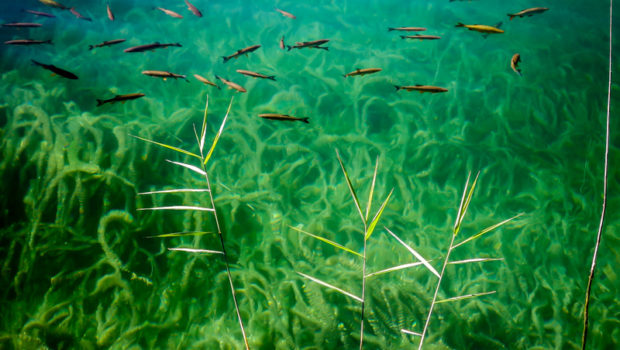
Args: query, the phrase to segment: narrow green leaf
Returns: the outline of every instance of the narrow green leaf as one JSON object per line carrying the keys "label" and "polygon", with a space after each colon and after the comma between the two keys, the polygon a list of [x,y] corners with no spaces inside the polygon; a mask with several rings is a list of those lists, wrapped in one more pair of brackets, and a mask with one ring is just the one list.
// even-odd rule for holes
{"label": "narrow green leaf", "polygon": [[505,260],[502,258],[473,258],[471,259],[470,259],[455,261],[448,262],[448,264],[463,264],[477,262],[481,262],[498,261]]}
{"label": "narrow green leaf", "polygon": [[388,229],[384,227],[388,233],[389,233],[400,243],[408,250],[426,267],[435,275],[439,278],[441,278],[440,275],[433,266],[416,251],[408,245],[397,236],[391,231]]}
{"label": "narrow green leaf", "polygon": [[371,185],[369,194],[369,198],[367,204],[365,215],[365,221],[367,222],[369,218],[369,214],[372,204],[373,194],[375,186],[378,169],[379,162],[379,158],[377,155],[376,162],[373,177]]}
{"label": "narrow green leaf", "polygon": [[421,338],[422,334],[422,333],[415,332],[404,329],[401,329],[401,332],[407,334],[416,336],[420,336]]}
{"label": "narrow green leaf", "polygon": [[147,142],[155,144],[159,146],[173,150],[181,153],[201,159],[201,157],[191,152],[172,146],[161,143],[147,139],[137,136],[133,135],[129,135],[131,136],[144,141]]}
{"label": "narrow green leaf", "polygon": [[414,263],[409,263],[401,265],[396,266],[386,269],[371,273],[366,275],[366,278],[386,273],[399,270],[417,266],[422,265],[422,262],[416,262]]}
{"label": "narrow green leaf", "polygon": [[138,193],[138,195],[163,194],[168,193],[176,193],[197,192],[209,192],[209,190],[207,189],[171,189],[169,190],[163,190],[146,192]]}
{"label": "narrow green leaf", "polygon": [[214,212],[214,208],[209,208],[194,206],[185,206],[179,205],[181,206],[167,206],[148,208],[139,208],[136,210],[190,210],[207,211]]}
{"label": "narrow green leaf", "polygon": [[[465,193],[467,192],[467,188],[469,180],[469,174],[467,180],[460,206],[456,221],[455,220],[454,235],[456,236],[460,230],[461,225],[470,203],[480,172],[478,172],[472,184],[466,198]],[[465,200],[463,203],[463,198]]]}
{"label": "narrow green leaf", "polygon": [[168,250],[175,251],[180,251],[194,253],[199,253],[218,254],[225,254],[221,251],[212,250],[200,249],[188,248],[184,248],[180,247],[182,248],[168,248]]}
{"label": "narrow green leaf", "polygon": [[309,279],[324,286],[334,290],[342,294],[350,297],[360,302],[364,301],[359,297],[342,289],[339,288],[320,280],[314,277],[304,274],[300,272],[296,272],[299,274],[304,277]]}
{"label": "narrow green leaf", "polygon": [[314,238],[321,241],[333,246],[334,247],[345,251],[351,253],[360,257],[362,257],[362,255],[348,248],[330,240],[313,234],[300,229],[292,226],[288,226],[292,229],[305,234]]}
{"label": "narrow green leaf", "polygon": [[490,291],[492,292],[487,292],[470,294],[454,297],[440,300],[435,302],[435,304],[462,300],[481,296],[488,295],[496,293],[496,291]]}
{"label": "narrow green leaf", "polygon": [[380,208],[375,215],[369,226],[368,226],[365,238],[367,240],[373,232],[385,208],[392,194],[394,189],[392,189],[389,194],[385,200],[382,204]]}
{"label": "narrow green leaf", "polygon": [[207,116],[208,106],[209,102],[208,95],[207,95],[205,108],[204,111],[203,121],[200,136],[200,142],[199,146],[201,155],[203,153],[205,138],[206,138]]}
{"label": "narrow green leaf", "polygon": [[350,180],[349,176],[340,157],[338,150],[336,148],[336,154],[340,165],[345,177],[348,187],[353,198],[354,202],[364,226],[366,227],[366,221],[362,212],[360,204],[358,198]]}
{"label": "narrow green leaf", "polygon": [[206,165],[210,158],[221,136],[231,108],[233,100],[233,98],[232,98],[225,116],[220,126],[219,130],[214,139],[210,149],[208,153],[204,159],[203,164]]}
{"label": "narrow green leaf", "polygon": [[181,166],[193,171],[201,175],[206,175],[206,173],[201,169],[193,165],[187,164],[185,163],[168,160],[166,159],[167,162]]}
{"label": "narrow green leaf", "polygon": [[483,235],[499,227],[504,225],[509,222],[523,215],[523,213],[520,213],[511,218],[505,220],[489,227],[481,231],[477,234],[468,238],[461,242],[453,246],[452,249],[453,249],[466,243],[473,240],[478,238]]}
{"label": "narrow green leaf", "polygon": [[205,234],[212,233],[214,232],[211,232],[202,231],[200,232],[182,232],[163,234],[156,235],[150,236],[145,237],[147,238],[168,238],[173,237],[194,236],[200,236]]}

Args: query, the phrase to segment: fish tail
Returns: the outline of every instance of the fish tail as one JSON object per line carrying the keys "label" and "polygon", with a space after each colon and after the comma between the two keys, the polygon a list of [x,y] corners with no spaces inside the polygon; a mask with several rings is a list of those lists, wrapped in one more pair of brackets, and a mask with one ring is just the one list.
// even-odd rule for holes
{"label": "fish tail", "polygon": [[303,122],[309,124],[309,117],[305,117],[300,120]]}
{"label": "fish tail", "polygon": [[97,107],[98,107],[104,104],[105,103],[104,101],[100,99],[96,99],[97,103]]}
{"label": "fish tail", "polygon": [[518,75],[521,76],[522,76],[521,69],[516,69]]}
{"label": "fish tail", "polygon": [[51,44],[53,44],[51,39],[44,41],[44,43]]}
{"label": "fish tail", "polygon": [[396,30],[394,28],[390,27],[389,26],[388,31],[391,31]]}
{"label": "fish tail", "polygon": [[288,45],[286,45],[287,49],[287,51],[290,51],[292,48],[292,46]]}
{"label": "fish tail", "polygon": [[43,64],[33,59],[30,60],[34,63],[33,64],[41,66],[43,66]]}
{"label": "fish tail", "polygon": [[458,22],[455,27],[463,27],[466,25],[462,24],[464,23]]}
{"label": "fish tail", "polygon": [[511,14],[506,14],[509,16],[509,20],[514,20],[512,19],[516,16]]}
{"label": "fish tail", "polygon": [[222,56],[224,64],[225,63],[231,58],[225,57],[227,56]]}
{"label": "fish tail", "polygon": [[276,81],[275,76],[268,76],[267,78],[272,80],[275,81]]}
{"label": "fish tail", "polygon": [[401,86],[395,85],[393,86],[396,88],[396,92],[397,91],[401,89]]}
{"label": "fish tail", "polygon": [[401,39],[405,39],[407,37],[404,35],[400,35]]}

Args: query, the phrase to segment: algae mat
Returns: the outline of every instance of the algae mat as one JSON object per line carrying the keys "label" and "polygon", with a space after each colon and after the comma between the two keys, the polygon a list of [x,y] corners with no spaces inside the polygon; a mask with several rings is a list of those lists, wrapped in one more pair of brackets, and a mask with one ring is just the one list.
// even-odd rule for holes
{"label": "algae mat", "polygon": [[[233,95],[231,112],[208,169],[251,349],[330,349],[359,347],[360,303],[302,276],[299,271],[360,296],[362,264],[357,257],[291,228],[308,231],[362,253],[364,229],[334,151],[337,147],[362,204],[367,203],[377,157],[379,161],[371,213],[395,189],[366,248],[368,273],[416,261],[384,228],[396,234],[439,269],[448,246],[467,174],[482,171],[460,234],[465,237],[522,212],[522,216],[455,252],[453,259],[500,258],[504,260],[449,266],[439,292],[441,298],[496,290],[496,294],[436,305],[424,344],[428,349],[563,349],[580,347],[584,295],[601,204],[607,68],[608,4],[572,0],[561,3],[478,1],[316,1],[312,3],[252,1],[192,1],[203,17],[194,15],[183,1],[109,1],[114,21],[108,18],[105,2],[62,2],[90,21],[58,8],[33,0],[0,4],[1,23],[41,23],[41,28],[1,27],[1,42],[18,39],[51,40],[52,44],[4,45],[0,48],[0,263],[0,349],[154,348],[235,349],[244,347],[223,265],[219,257],[168,251],[173,246],[217,249],[212,216],[190,212],[143,212],[140,207],[205,204],[202,195],[137,196],[141,192],[201,185],[200,177],[165,160],[189,162],[189,158],[130,136],[137,136],[196,151],[194,130],[202,121],[205,98],[209,96],[207,136],[214,137]],[[423,265],[366,278],[364,343],[367,349],[414,348],[420,339],[401,330],[422,331],[437,279]],[[590,348],[611,349],[620,347],[619,215],[618,118],[612,118],[609,209],[592,297]],[[487,35],[454,26],[458,23],[498,26],[504,33]],[[309,124],[258,118],[266,112],[309,118]],[[432,94],[393,88],[418,84],[443,87],[449,91]],[[537,6],[550,7],[543,13],[510,20],[506,14]],[[124,53],[128,47],[154,43],[179,45],[137,53]],[[145,97],[98,106],[96,101],[139,92]],[[321,48],[280,48],[280,39],[288,46],[328,38]],[[31,60],[72,72],[79,80],[63,78]],[[166,71],[187,76],[165,79],[140,74],[148,70]],[[199,230],[207,234],[153,239],[149,236]],[[247,70],[275,76],[275,80],[244,76],[235,71]],[[222,59],[254,44],[261,47],[226,62]],[[357,69],[382,68],[371,75],[342,77]],[[519,52],[522,77],[511,70],[510,59]],[[402,39],[401,35],[440,35],[438,40]],[[424,33],[387,30],[406,26],[425,27]],[[229,88],[217,76],[245,87],[245,94]],[[116,39],[127,41],[89,50],[89,46]],[[612,117],[619,100],[615,83],[612,92]],[[217,84],[220,88],[198,82],[196,73]],[[172,17],[152,6],[177,12],[184,18]],[[37,16],[22,9],[46,12],[56,17]]]}

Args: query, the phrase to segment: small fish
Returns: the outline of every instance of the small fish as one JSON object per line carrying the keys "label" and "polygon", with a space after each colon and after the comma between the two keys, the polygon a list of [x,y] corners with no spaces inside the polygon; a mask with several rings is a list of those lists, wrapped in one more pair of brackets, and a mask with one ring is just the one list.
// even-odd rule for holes
{"label": "small fish", "polygon": [[145,94],[141,93],[131,93],[133,94],[117,95],[112,98],[105,100],[97,99],[97,107],[107,103],[123,102],[123,103],[129,100],[133,100],[145,96]]}
{"label": "small fish", "polygon": [[283,16],[293,19],[297,19],[295,18],[297,17],[292,14],[283,10],[276,8],[275,10],[282,14]]}
{"label": "small fish", "polygon": [[189,1],[185,0],[186,5],[188,6],[188,10],[190,10],[194,15],[198,17],[202,17],[202,13],[192,4]]}
{"label": "small fish", "polygon": [[434,93],[446,92],[449,90],[448,89],[436,86],[425,85],[421,85],[417,84],[416,85],[410,86],[401,86],[395,85],[395,87],[397,91],[403,89],[403,90],[412,91],[417,91],[421,93],[427,92]]}
{"label": "small fish", "polygon": [[65,10],[69,9],[69,8],[53,0],[39,0],[41,3],[50,7],[53,7]]}
{"label": "small fish", "polygon": [[155,77],[163,78],[164,82],[167,78],[171,78],[175,79],[179,78],[184,79],[188,82],[190,81],[186,79],[186,75],[182,75],[173,73],[166,71],[148,70],[144,70],[146,71],[142,71],[142,74],[150,76]]}
{"label": "small fish", "polygon": [[513,55],[511,59],[510,65],[514,72],[518,74],[520,76],[522,76],[521,69],[518,68],[518,65],[521,61],[520,55],[521,54],[517,53]]}
{"label": "small fish", "polygon": [[43,25],[39,23],[19,22],[16,22],[12,23],[6,23],[1,25],[5,27],[25,28],[31,28],[40,27]]}
{"label": "small fish", "polygon": [[514,17],[518,17],[517,16],[521,18],[525,16],[533,16],[531,15],[542,13],[548,10],[549,10],[549,8],[541,7],[534,7],[536,8],[531,8],[523,10],[517,13],[511,14],[507,14],[511,21]]}
{"label": "small fish", "polygon": [[70,7],[70,11],[76,18],[85,20],[90,21],[92,21],[92,19],[88,17],[86,17],[79,13],[75,8],[76,7],[72,7],[71,9]]}
{"label": "small fish", "polygon": [[284,38],[284,36],[282,36],[279,42],[279,47],[283,50],[285,49]]}
{"label": "small fish", "polygon": [[172,17],[177,18],[183,18],[183,16],[173,11],[163,8],[159,7],[155,7],[155,9],[157,9]]}
{"label": "small fish", "polygon": [[300,118],[284,114],[270,113],[266,113],[257,115],[261,118],[273,120],[288,121],[292,122],[296,121],[300,121],[309,124],[309,118],[307,117]]}
{"label": "small fish", "polygon": [[261,74],[256,72],[245,70],[237,69],[236,72],[237,72],[244,75],[256,78],[269,79],[276,81],[275,76],[269,76]]}
{"label": "small fish", "polygon": [[24,11],[28,13],[32,14],[36,16],[46,17],[50,18],[54,18],[56,17],[55,15],[44,12],[43,12],[32,10],[31,10],[26,9],[22,11]]}
{"label": "small fish", "polygon": [[372,74],[380,71],[383,69],[377,68],[367,68],[363,69],[357,68],[356,70],[351,72],[344,75],[345,78],[351,76],[363,76],[368,74]]}
{"label": "small fish", "polygon": [[194,77],[201,82],[205,84],[213,86],[218,88],[219,89],[221,88],[216,84],[201,76],[202,75],[194,74]]}
{"label": "small fish", "polygon": [[93,50],[91,49],[102,47],[109,46],[121,43],[126,41],[126,39],[115,39],[113,40],[105,41],[99,44],[93,45],[89,45],[89,50]]}
{"label": "small fish", "polygon": [[229,56],[222,56],[223,58],[224,63],[233,58],[235,58],[235,59],[244,54],[247,54],[254,51],[258,49],[262,45],[254,45],[252,46],[237,50],[235,53]]}
{"label": "small fish", "polygon": [[469,29],[470,30],[479,32],[487,34],[495,34],[504,33],[504,31],[498,28],[501,24],[501,22],[496,25],[497,26],[481,25],[466,25],[462,23],[459,22],[455,27],[464,27]]}
{"label": "small fish", "polygon": [[241,86],[231,81],[225,79],[218,76],[215,77],[231,88],[243,93],[247,92],[247,90]]}
{"label": "small fish", "polygon": [[298,42],[293,46],[287,45],[288,51],[292,49],[310,48],[314,48],[328,50],[328,47],[319,46],[328,42],[329,42],[329,39],[318,39],[320,40],[316,40],[307,42]]}
{"label": "small fish", "polygon": [[13,40],[5,41],[4,44],[7,45],[28,45],[47,44],[52,44],[52,40],[44,40],[46,41],[27,39],[16,39],[18,40]]}
{"label": "small fish", "polygon": [[79,78],[74,74],[70,72],[52,65],[44,64],[34,60],[31,60],[34,64],[40,66],[45,69],[52,71],[53,73],[68,79],[72,79],[74,80]]}
{"label": "small fish", "polygon": [[107,15],[109,19],[109,20],[114,21],[115,19],[108,2],[107,6],[106,4],[107,10]]}
{"label": "small fish", "polygon": [[388,31],[426,31],[427,29],[428,28],[420,27],[390,27],[389,26]]}
{"label": "small fish", "polygon": [[429,40],[436,40],[441,38],[440,36],[430,35],[422,35],[416,34],[418,35],[401,35],[399,36],[403,39],[410,39]]}
{"label": "small fish", "polygon": [[158,42],[155,43],[142,45],[141,45],[128,48],[124,50],[124,52],[129,53],[138,52],[142,52],[154,50],[158,48],[166,48],[171,46],[180,47],[181,47],[181,43],[169,43],[161,44]]}

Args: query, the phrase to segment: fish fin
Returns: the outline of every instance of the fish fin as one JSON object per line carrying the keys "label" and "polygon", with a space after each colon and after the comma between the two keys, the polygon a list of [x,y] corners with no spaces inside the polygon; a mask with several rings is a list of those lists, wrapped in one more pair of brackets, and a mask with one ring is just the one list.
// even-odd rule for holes
{"label": "fish fin", "polygon": [[91,50],[95,47],[93,45],[89,45],[89,50]]}
{"label": "fish fin", "polygon": [[511,14],[506,14],[509,16],[509,20],[512,21],[515,16]]}
{"label": "fish fin", "polygon": [[485,39],[490,35],[488,34],[484,34],[481,36]]}
{"label": "fish fin", "polygon": [[458,22],[455,27],[463,27],[466,25],[462,24],[464,23]]}
{"label": "fish fin", "polygon": [[290,51],[292,48],[292,46],[288,45],[286,45],[287,49],[287,51]]}
{"label": "fish fin", "polygon": [[162,79],[165,81],[168,79],[165,77]]}
{"label": "fish fin", "polygon": [[425,91],[420,90],[417,91],[421,94]]}
{"label": "fish fin", "polygon": [[502,25],[504,23],[500,21],[501,22],[499,22],[494,26],[499,29]]}
{"label": "fish fin", "polygon": [[521,69],[517,69],[516,71],[519,76],[522,76]]}
{"label": "fish fin", "polygon": [[127,102],[125,101],[120,102],[123,104],[124,104]]}
{"label": "fish fin", "polygon": [[105,103],[104,101],[100,99],[96,99],[97,103],[97,107],[98,107],[104,104]]}
{"label": "fish fin", "polygon": [[303,117],[305,118],[301,118],[301,121],[305,123],[309,124],[309,117]]}
{"label": "fish fin", "polygon": [[225,63],[230,59],[228,57],[224,56],[222,56],[224,64]]}

